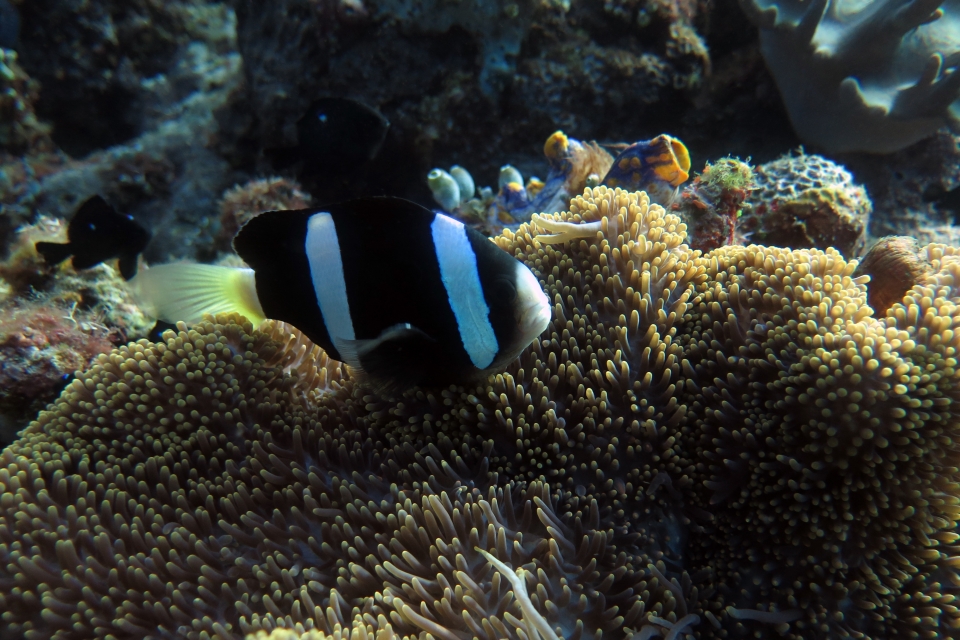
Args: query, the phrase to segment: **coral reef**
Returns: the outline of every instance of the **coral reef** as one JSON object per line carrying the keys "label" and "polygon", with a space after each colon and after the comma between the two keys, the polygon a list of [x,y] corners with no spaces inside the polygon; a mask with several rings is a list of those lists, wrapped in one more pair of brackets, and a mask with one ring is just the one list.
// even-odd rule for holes
{"label": "coral reef", "polygon": [[706,165],[704,171],[685,187],[671,207],[687,223],[691,248],[706,250],[748,241],[797,248],[835,248],[847,256],[859,255],[866,241],[872,204],[864,188],[854,182],[852,176],[841,166],[821,156],[805,154],[802,150],[756,167],[736,158],[724,158]]}
{"label": "coral reef", "polygon": [[886,314],[890,307],[901,300],[907,292],[915,286],[924,282],[934,273],[928,257],[921,252],[919,243],[913,238],[901,236],[888,236],[877,241],[860,261],[855,272],[855,276],[866,275],[870,277],[868,285],[868,303],[878,315]]}
{"label": "coral reef", "polygon": [[832,246],[850,258],[856,256],[864,249],[872,206],[865,189],[854,181],[850,173],[843,167],[819,155],[806,154],[801,150],[755,168],[753,179],[755,185],[743,205],[737,228],[738,237],[754,242],[797,248],[814,247],[824,249]]}
{"label": "coral reef", "polygon": [[39,94],[39,87],[37,82],[29,78],[19,63],[15,51],[0,48],[0,204],[3,214],[0,218],[0,247],[7,248],[17,227],[28,220],[29,212],[25,210],[18,212],[12,207],[18,200],[28,194],[33,184],[47,175],[62,168],[68,160],[55,146],[49,136],[50,127],[37,119],[34,106]]}
{"label": "coral reef", "polygon": [[240,58],[236,48],[233,12],[221,3],[193,2],[39,2],[23,4],[23,39],[31,44],[20,48],[18,62],[40,85],[39,95],[30,94],[39,117],[52,124],[53,143],[83,159],[69,159],[60,151],[41,153],[31,150],[4,162],[0,191],[8,233],[39,215],[64,218],[88,197],[98,193],[157,232],[150,248],[152,260],[206,255],[215,235],[216,202],[224,189],[237,182],[237,176],[218,148],[220,132],[215,114],[237,96],[242,79]]}
{"label": "coral reef", "polygon": [[37,107],[40,116],[53,124],[56,143],[73,157],[82,157],[95,150],[126,143],[150,130],[169,117],[171,107],[196,89],[176,67],[199,62],[197,71],[205,63],[194,59],[201,48],[208,61],[235,52],[234,17],[225,3],[202,0],[175,0],[160,3],[147,0],[105,0],[94,2],[79,0],[40,0],[21,4],[22,25],[20,55],[23,66],[43,87]]}
{"label": "coral reef", "polygon": [[688,242],[691,248],[707,251],[735,243],[739,239],[736,233],[744,202],[756,187],[753,181],[753,170],[748,163],[732,158],[723,158],[713,163],[707,163],[703,171],[680,193],[680,197],[671,204],[671,210],[677,212],[688,227]]}
{"label": "coral reef", "polygon": [[[681,101],[702,78],[709,63],[705,47],[692,25],[706,2],[638,2],[622,12],[607,11],[601,2],[570,3],[534,0],[455,3],[431,0],[391,0],[387,2],[288,0],[271,4],[246,0],[236,3],[239,47],[243,55],[249,99],[238,104],[234,119],[241,136],[236,149],[254,159],[256,149],[295,142],[295,123],[318,96],[349,96],[378,109],[393,123],[378,164],[353,182],[353,195],[381,191],[427,202],[430,193],[410,191],[433,166],[464,165],[476,176],[494,176],[505,156],[527,176],[535,172],[542,135],[561,128],[593,140],[639,139],[650,135],[650,113],[661,112],[670,100]],[[351,195],[327,192],[334,185],[304,183],[320,202]],[[645,10],[643,25],[620,15]],[[276,169],[261,165],[258,170],[265,173]]]}
{"label": "coral reef", "polygon": [[807,3],[796,0],[741,0],[741,5],[760,28],[761,50],[780,90],[796,132],[805,142],[832,152],[861,151],[883,153],[897,151],[933,134],[944,125],[960,128],[960,74],[957,69],[960,46],[960,4],[955,0],[914,1],[876,0],[870,2],[817,0]]}
{"label": "coral reef", "polygon": [[14,432],[26,426],[46,404],[56,398],[66,381],[77,370],[87,369],[94,357],[129,339],[146,335],[152,324],[135,304],[116,268],[103,264],[78,272],[67,263],[59,267],[50,267],[37,252],[34,245],[39,241],[65,241],[65,227],[60,221],[41,216],[36,223],[21,228],[6,260],[0,263],[0,283],[5,288],[0,304],[0,446],[10,442]]}
{"label": "coral reef", "polygon": [[679,186],[689,178],[690,161],[689,152],[681,141],[664,133],[652,139],[628,144],[609,145],[619,150],[616,158],[595,142],[583,142],[569,137],[560,130],[548,137],[543,147],[548,163],[548,171],[545,181],[533,176],[526,183],[517,167],[508,164],[500,168],[496,195],[491,187],[476,188],[472,177],[463,167],[455,166],[448,172],[435,167],[426,177],[434,199],[445,213],[459,218],[488,235],[493,235],[505,227],[514,229],[537,213],[557,213],[567,208],[571,195],[600,184],[632,191],[644,190],[655,203],[667,205],[677,196]]}
{"label": "coral reef", "polygon": [[249,181],[241,185],[236,185],[224,193],[219,205],[220,211],[220,231],[218,235],[219,245],[224,249],[228,248],[237,232],[245,223],[258,214],[267,211],[288,209],[293,210],[306,208],[310,205],[311,196],[303,191],[298,183],[292,180],[278,177],[269,177]]}
{"label": "coral reef", "polygon": [[273,323],[258,330],[227,316],[165,334],[160,342],[130,344],[100,358],[0,456],[0,630],[40,637],[131,635],[234,638],[284,628],[273,637],[347,637],[523,638],[732,637],[929,637],[956,629],[958,482],[957,362],[960,254],[936,244],[921,249],[933,272],[881,316],[868,306],[865,282],[838,252],[731,246],[704,255],[685,246],[685,226],[642,194],[596,187],[571,200],[569,213],[540,217],[494,240],[534,269],[554,305],[553,325],[506,370],[476,388],[414,389],[397,398],[379,397],[288,328]]}
{"label": "coral reef", "polygon": [[109,329],[86,314],[76,317],[77,302],[60,299],[6,301],[0,308],[0,426],[0,445],[10,442],[14,433],[27,425],[47,403],[55,399],[71,376],[77,371],[86,369],[97,355],[110,351],[119,340]]}
{"label": "coral reef", "polygon": [[893,154],[880,157],[863,154],[848,154],[843,156],[843,163],[866,188],[873,203],[873,212],[870,218],[870,234],[877,238],[889,235],[911,236],[918,239],[922,244],[933,243],[960,245],[960,205],[946,202],[950,195],[960,193],[960,140],[960,136],[942,130],[932,137]]}
{"label": "coral reef", "polygon": [[50,126],[38,120],[34,108],[39,92],[38,83],[27,76],[18,62],[16,51],[0,48],[0,148],[3,152],[17,154],[47,152],[54,150],[50,134]]}
{"label": "coral reef", "polygon": [[415,35],[444,33],[453,29],[462,30],[475,40],[479,49],[479,62],[478,87],[489,97],[495,97],[516,71],[516,61],[522,44],[539,14],[547,10],[565,11],[570,8],[569,0],[546,0],[542,1],[522,0],[515,2],[511,0],[466,0],[455,4],[442,0],[387,0],[369,4],[369,18],[375,21],[394,21],[405,24],[405,30]]}

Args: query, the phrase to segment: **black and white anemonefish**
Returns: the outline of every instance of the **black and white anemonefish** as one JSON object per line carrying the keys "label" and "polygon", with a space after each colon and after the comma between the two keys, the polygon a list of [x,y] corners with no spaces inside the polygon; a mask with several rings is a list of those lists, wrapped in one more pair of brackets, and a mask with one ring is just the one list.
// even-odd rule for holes
{"label": "black and white anemonefish", "polygon": [[194,264],[171,264],[145,269],[134,279],[135,292],[146,308],[161,320],[195,322],[205,313],[240,312],[256,323],[266,317],[291,323],[334,358],[349,364],[378,389],[394,391],[414,386],[475,382],[502,370],[548,327],[552,308],[533,272],[481,234],[452,218],[398,198],[378,197],[358,199],[318,209],[264,212],[247,223],[234,238],[234,249],[252,269],[243,269]]}

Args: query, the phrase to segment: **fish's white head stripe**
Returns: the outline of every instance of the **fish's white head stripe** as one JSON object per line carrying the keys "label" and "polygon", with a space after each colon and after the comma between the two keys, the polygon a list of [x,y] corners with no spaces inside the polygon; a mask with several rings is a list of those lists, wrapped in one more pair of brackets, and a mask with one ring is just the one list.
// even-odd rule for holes
{"label": "fish's white head stripe", "polygon": [[[340,350],[340,346],[346,342],[355,340],[354,326],[351,316],[344,275],[343,265],[337,233],[332,216],[326,212],[319,212],[308,219],[305,248],[317,301],[332,343]],[[359,366],[359,362],[346,362],[355,367]]]}
{"label": "fish's white head stripe", "polygon": [[474,366],[485,370],[494,360],[500,348],[489,318],[490,311],[485,299],[479,275],[476,256],[461,222],[447,216],[437,214],[431,226],[432,235],[444,287],[457,322],[462,343]]}

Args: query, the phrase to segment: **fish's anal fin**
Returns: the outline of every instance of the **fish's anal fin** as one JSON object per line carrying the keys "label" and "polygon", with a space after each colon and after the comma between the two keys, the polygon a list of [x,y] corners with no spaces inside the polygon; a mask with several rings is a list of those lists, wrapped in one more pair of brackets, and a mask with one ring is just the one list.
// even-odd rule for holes
{"label": "fish's anal fin", "polygon": [[124,280],[130,281],[137,273],[138,259],[138,254],[135,253],[131,254],[124,254],[119,257],[118,266],[120,273]]}
{"label": "fish's anal fin", "polygon": [[65,244],[48,242],[35,242],[35,249],[49,264],[54,265],[58,264],[62,262],[72,255],[73,249],[69,243]]}
{"label": "fish's anal fin", "polygon": [[395,393],[416,385],[424,379],[431,362],[427,354],[432,352],[436,345],[436,341],[423,331],[407,323],[401,323],[385,329],[377,338],[368,340],[338,341],[337,348],[346,363],[358,370],[358,374],[379,391],[385,393]]}

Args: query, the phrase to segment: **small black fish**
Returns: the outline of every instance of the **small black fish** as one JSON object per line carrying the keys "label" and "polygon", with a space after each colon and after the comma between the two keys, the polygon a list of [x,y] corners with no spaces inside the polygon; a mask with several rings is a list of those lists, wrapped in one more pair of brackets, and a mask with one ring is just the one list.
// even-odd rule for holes
{"label": "small black fish", "polygon": [[20,19],[19,10],[8,0],[0,0],[0,47],[10,49],[15,48],[18,42],[20,27]]}
{"label": "small black fish", "polygon": [[158,319],[146,336],[147,340],[154,342],[160,342],[162,339],[162,334],[168,330],[176,330],[176,324],[168,322]]}
{"label": "small black fish", "polygon": [[195,322],[205,313],[240,312],[255,323],[267,317],[293,324],[331,356],[350,365],[378,388],[393,391],[420,384],[439,385],[475,381],[503,369],[549,325],[552,308],[534,273],[483,235],[454,219],[400,198],[361,198],[317,209],[265,212],[244,225],[233,242],[236,251],[252,269],[193,264],[169,264],[143,270],[132,284],[145,309],[163,320]]}
{"label": "small black fish", "polygon": [[337,97],[327,97],[314,101],[298,123],[298,144],[293,147],[266,150],[277,169],[284,169],[302,161],[301,173],[312,175],[342,175],[350,172],[372,160],[378,153],[385,139],[390,123],[384,116],[374,109],[354,99]]}
{"label": "small black fish", "polygon": [[134,221],[131,216],[118,213],[98,195],[87,199],[75,213],[68,226],[68,244],[37,242],[35,248],[50,264],[58,264],[72,255],[72,265],[77,270],[89,268],[111,258],[119,258],[119,270],[124,279],[130,280],[137,272],[137,257],[146,247],[151,237],[150,233]]}
{"label": "small black fish", "polygon": [[933,202],[935,207],[941,211],[951,212],[954,224],[960,224],[960,186],[951,190],[935,189],[937,190],[928,189],[928,193],[924,194],[923,199],[927,202]]}

